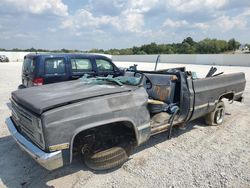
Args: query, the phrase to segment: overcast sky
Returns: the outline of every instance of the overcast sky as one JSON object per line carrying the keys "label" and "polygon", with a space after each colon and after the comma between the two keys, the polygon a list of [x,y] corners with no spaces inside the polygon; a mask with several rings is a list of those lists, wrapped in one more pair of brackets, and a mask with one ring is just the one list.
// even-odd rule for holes
{"label": "overcast sky", "polygon": [[180,42],[186,37],[190,36],[197,41],[206,38],[215,38],[227,40],[234,37],[242,43],[250,43],[250,0],[126,0],[24,0],[0,0],[0,48],[29,48],[62,49],[60,48],[87,50],[94,48],[101,48],[105,49],[116,48],[122,48],[154,42],[159,43],[167,43]]}

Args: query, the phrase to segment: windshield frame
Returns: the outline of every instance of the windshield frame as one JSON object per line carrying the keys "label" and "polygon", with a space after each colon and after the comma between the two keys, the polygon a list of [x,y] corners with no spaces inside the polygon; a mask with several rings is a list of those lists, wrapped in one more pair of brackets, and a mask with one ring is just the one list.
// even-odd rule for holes
{"label": "windshield frame", "polygon": [[[115,84],[119,86],[127,85],[128,86],[140,86],[143,80],[144,76],[142,73],[142,76],[140,78],[138,77],[122,76],[114,77],[110,75],[106,77],[96,76],[98,77],[90,77],[90,79],[86,73],[83,77],[79,78],[79,79],[87,84],[92,84],[103,85],[111,83]],[[129,80],[129,78],[134,78],[135,80]],[[118,79],[120,78],[124,78],[124,80],[122,79]],[[139,80],[136,80],[137,78]],[[127,77],[127,81],[126,79]]]}

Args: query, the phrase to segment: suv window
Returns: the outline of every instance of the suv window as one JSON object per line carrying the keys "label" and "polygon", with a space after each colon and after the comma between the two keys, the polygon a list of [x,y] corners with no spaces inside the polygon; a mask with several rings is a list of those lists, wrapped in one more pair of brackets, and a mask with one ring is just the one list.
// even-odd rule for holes
{"label": "suv window", "polygon": [[74,58],[76,59],[72,58],[71,60],[72,72],[75,73],[80,72],[91,71],[92,69],[92,65],[90,59]]}
{"label": "suv window", "polygon": [[65,62],[64,58],[50,58],[45,60],[45,74],[64,74],[66,72],[65,69]]}
{"label": "suv window", "polygon": [[113,64],[112,66],[111,62],[108,61],[103,59],[96,59],[96,61],[97,67],[99,71],[113,71],[114,69]]}
{"label": "suv window", "polygon": [[34,60],[30,58],[25,58],[23,64],[23,72],[28,73],[33,73],[35,67],[33,62]]}

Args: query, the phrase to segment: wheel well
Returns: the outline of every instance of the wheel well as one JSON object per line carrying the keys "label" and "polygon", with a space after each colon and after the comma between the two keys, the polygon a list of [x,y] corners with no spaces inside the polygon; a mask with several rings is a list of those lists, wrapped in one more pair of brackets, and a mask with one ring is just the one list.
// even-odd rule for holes
{"label": "wheel well", "polygon": [[136,135],[132,122],[122,121],[118,122],[101,125],[90,129],[79,132],[74,138],[73,143],[73,152],[78,152],[80,147],[84,144],[86,144],[96,142],[108,142],[116,142],[117,140],[117,143],[122,140],[132,144],[133,145],[135,145],[136,141]]}
{"label": "wheel well", "polygon": [[219,101],[223,99],[224,98],[228,99],[230,101],[234,99],[234,93],[226,93],[228,94],[223,94],[219,99]]}

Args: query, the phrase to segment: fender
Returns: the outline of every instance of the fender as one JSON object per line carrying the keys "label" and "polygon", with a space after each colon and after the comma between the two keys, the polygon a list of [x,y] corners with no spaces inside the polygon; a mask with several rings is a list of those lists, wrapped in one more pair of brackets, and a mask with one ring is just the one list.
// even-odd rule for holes
{"label": "fender", "polygon": [[[83,125],[75,130],[70,142],[70,163],[72,162],[73,154],[73,145],[75,137],[81,132],[92,128],[100,127],[100,126],[112,123],[125,122],[127,122],[131,124],[133,126],[131,127],[135,134],[136,140],[136,144],[139,145],[147,141],[150,136],[150,122],[137,126],[133,120],[129,118],[111,118],[113,119],[109,119],[99,122],[95,122],[87,125]],[[147,131],[144,133],[143,129]]]}

